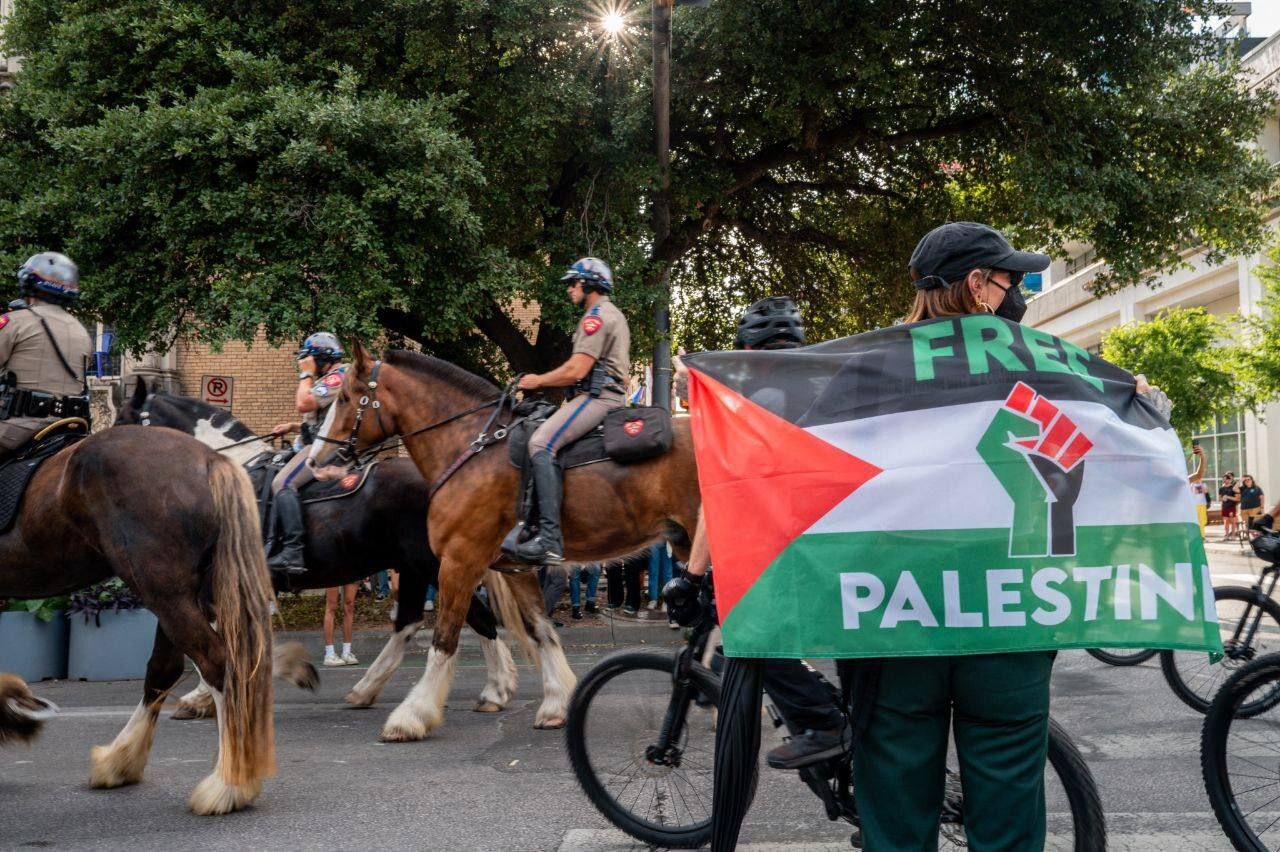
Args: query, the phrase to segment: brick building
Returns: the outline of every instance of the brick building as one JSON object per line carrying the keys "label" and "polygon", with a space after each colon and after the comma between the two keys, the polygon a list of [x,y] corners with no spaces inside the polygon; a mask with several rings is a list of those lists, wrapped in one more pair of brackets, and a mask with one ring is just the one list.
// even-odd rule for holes
{"label": "brick building", "polygon": [[[123,385],[124,394],[132,393],[135,377],[145,377],[149,387],[159,387],[169,392],[218,402],[214,395],[222,388],[230,411],[256,433],[265,434],[276,424],[299,419],[292,404],[297,384],[296,343],[281,347],[271,346],[260,332],[251,346],[238,342],[227,342],[218,353],[210,345],[190,340],[179,341],[168,353],[123,358],[120,367],[121,378],[109,379],[103,385]],[[536,303],[516,305],[511,315],[532,341],[540,308]],[[113,415],[107,420],[105,412],[94,417],[96,421],[110,423]]]}

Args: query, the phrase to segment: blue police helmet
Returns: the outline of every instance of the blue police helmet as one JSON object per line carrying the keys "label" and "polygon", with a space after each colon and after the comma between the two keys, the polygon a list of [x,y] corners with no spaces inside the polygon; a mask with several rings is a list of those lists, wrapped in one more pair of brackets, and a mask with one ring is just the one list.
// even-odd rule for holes
{"label": "blue police helmet", "polygon": [[604,261],[594,257],[583,257],[572,264],[561,278],[562,281],[575,280],[580,280],[606,293],[611,293],[613,289],[613,276],[610,266]]}
{"label": "blue police helmet", "polygon": [[17,273],[20,295],[27,297],[35,297],[58,303],[67,303],[76,300],[80,296],[78,267],[68,256],[57,252],[41,252],[30,257],[22,264]]}
{"label": "blue police helmet", "polygon": [[322,360],[335,361],[340,359],[345,354],[335,334],[328,332],[316,332],[304,339],[297,356],[299,360],[309,356]]}

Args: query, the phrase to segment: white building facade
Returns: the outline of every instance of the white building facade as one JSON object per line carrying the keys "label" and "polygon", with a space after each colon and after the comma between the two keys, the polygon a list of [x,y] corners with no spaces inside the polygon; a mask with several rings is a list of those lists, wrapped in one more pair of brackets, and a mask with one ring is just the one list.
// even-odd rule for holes
{"label": "white building facade", "polygon": [[[1203,251],[1190,251],[1184,256],[1192,267],[1159,277],[1155,287],[1136,286],[1096,299],[1087,286],[1105,267],[1105,261],[1096,259],[1090,246],[1067,246],[1071,259],[1055,261],[1046,275],[1043,291],[1032,298],[1024,322],[1097,353],[1106,330],[1127,323],[1144,321],[1171,307],[1203,307],[1215,315],[1259,313],[1263,288],[1256,269],[1269,262],[1263,254],[1231,258],[1220,264],[1207,264]],[[1251,473],[1266,492],[1269,503],[1280,497],[1280,404],[1270,405],[1262,418],[1247,413],[1220,421],[1197,437],[1205,448],[1208,466],[1206,477],[1215,493],[1222,472]],[[1253,48],[1242,60],[1256,87],[1274,85],[1280,78],[1280,32]],[[1271,164],[1280,162],[1280,103],[1276,105],[1257,142]],[[1280,236],[1280,209],[1274,210],[1270,223],[1271,234]]]}

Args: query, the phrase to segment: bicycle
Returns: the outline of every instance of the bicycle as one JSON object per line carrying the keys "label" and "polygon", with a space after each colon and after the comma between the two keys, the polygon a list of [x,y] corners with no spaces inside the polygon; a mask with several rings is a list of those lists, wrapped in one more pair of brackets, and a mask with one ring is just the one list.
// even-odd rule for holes
{"label": "bicycle", "polygon": [[[1161,666],[1165,679],[1178,697],[1191,708],[1201,713],[1207,712],[1222,681],[1256,658],[1272,650],[1280,650],[1280,605],[1271,596],[1280,577],[1280,567],[1264,558],[1265,565],[1258,580],[1251,586],[1214,586],[1215,607],[1223,637],[1224,656],[1218,661],[1203,652],[1161,650]],[[1250,542],[1255,552],[1261,557],[1260,547],[1267,552],[1280,537],[1264,533]],[[1242,708],[1245,713],[1256,712],[1262,705],[1251,704]]]}
{"label": "bicycle", "polygon": [[1280,749],[1280,714],[1265,713],[1280,704],[1280,654],[1270,654],[1246,664],[1232,675],[1218,692],[1208,711],[1202,728],[1201,760],[1204,783],[1216,818],[1236,850],[1280,849],[1280,765],[1277,761]]}
{"label": "bicycle", "polygon": [[[698,848],[710,841],[715,710],[720,700],[720,677],[701,662],[716,622],[707,616],[689,632],[687,644],[673,655],[644,651],[620,651],[601,661],[578,682],[566,720],[566,743],[573,772],[585,794],[606,819],[633,838],[663,848]],[[1105,820],[1094,780],[1080,753],[1064,730],[1050,719],[1046,800],[1050,823],[1051,848],[1094,850],[1105,848]],[[855,827],[854,846],[861,845],[850,752],[841,757],[797,770],[801,779],[823,803],[828,820],[848,822]],[[946,800],[938,821],[943,848],[964,848],[963,807],[958,774],[948,769]],[[704,599],[704,610],[711,613],[710,601]],[[1067,831],[1072,840],[1062,842]]]}

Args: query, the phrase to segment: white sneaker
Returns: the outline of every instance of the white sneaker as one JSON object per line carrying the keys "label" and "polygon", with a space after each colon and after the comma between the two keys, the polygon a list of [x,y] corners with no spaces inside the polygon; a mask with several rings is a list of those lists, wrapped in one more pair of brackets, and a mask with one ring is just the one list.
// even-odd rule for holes
{"label": "white sneaker", "polygon": [[355,665],[359,663],[358,658],[351,652],[347,651],[342,653],[341,658],[342,664],[347,665]]}
{"label": "white sneaker", "polygon": [[654,610],[657,606],[657,600],[650,600],[648,603],[646,608],[649,610]]}
{"label": "white sneaker", "polygon": [[393,623],[397,620],[398,612],[398,602],[394,602],[391,607],[389,613],[389,620]]}
{"label": "white sneaker", "polygon": [[434,601],[426,600],[424,606],[424,611],[429,612],[434,611],[435,607]]}
{"label": "white sneaker", "polygon": [[322,664],[327,667],[338,667],[348,665],[335,653],[331,652],[326,654]]}

